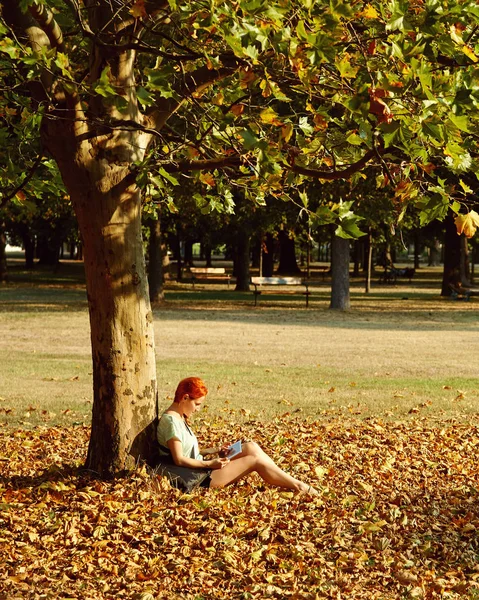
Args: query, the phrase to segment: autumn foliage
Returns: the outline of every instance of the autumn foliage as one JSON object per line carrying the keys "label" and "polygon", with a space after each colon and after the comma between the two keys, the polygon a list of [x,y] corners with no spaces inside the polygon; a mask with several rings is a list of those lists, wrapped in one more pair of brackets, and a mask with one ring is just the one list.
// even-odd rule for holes
{"label": "autumn foliage", "polygon": [[195,427],[205,445],[243,436],[257,440],[284,467],[309,480],[320,490],[320,498],[311,502],[302,496],[269,488],[255,477],[223,490],[201,490],[186,496],[139,468],[128,478],[107,482],[96,479],[94,474],[79,470],[85,456],[89,431],[87,427],[49,428],[3,432],[0,437],[0,598],[138,598],[198,599],[203,598],[352,598],[356,599],[437,598],[474,598],[478,592],[479,570],[477,565],[479,520],[478,426],[455,424],[430,425],[414,414],[407,423],[388,423],[375,419],[363,421],[306,421],[286,415],[267,425],[257,421],[240,424],[205,416]]}

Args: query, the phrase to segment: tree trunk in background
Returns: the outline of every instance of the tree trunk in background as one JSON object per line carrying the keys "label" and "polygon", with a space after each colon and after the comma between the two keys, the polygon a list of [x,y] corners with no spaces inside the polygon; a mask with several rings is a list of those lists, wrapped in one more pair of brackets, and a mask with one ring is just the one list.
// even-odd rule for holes
{"label": "tree trunk in background", "polygon": [[193,266],[193,241],[189,239],[184,241],[184,265],[185,267],[189,267]]}
{"label": "tree trunk in background", "polygon": [[428,266],[439,266],[441,259],[441,248],[440,239],[435,238],[432,245],[429,249],[429,255]]}
{"label": "tree trunk in background", "polygon": [[38,260],[40,265],[50,266],[54,266],[58,265],[60,252],[60,245],[53,239],[47,236],[41,236],[37,237],[37,246],[36,251]]}
{"label": "tree trunk in background", "polygon": [[6,250],[6,234],[4,228],[4,224],[0,222],[0,282],[4,282],[7,281],[7,271]]}
{"label": "tree trunk in background", "polygon": [[148,271],[149,294],[151,303],[164,301],[163,273],[162,250],[162,238],[160,217],[154,221],[150,221],[149,228],[150,233],[148,251],[149,256]]}
{"label": "tree trunk in background", "polygon": [[470,270],[469,259],[469,253],[468,240],[465,235],[462,234],[460,237],[460,245],[461,249],[460,258],[460,278],[462,285],[470,285],[469,274]]}
{"label": "tree trunk in background", "polygon": [[268,233],[265,238],[263,248],[262,263],[262,267],[260,275],[264,277],[272,277],[274,272],[274,253],[275,241],[272,234]]}
{"label": "tree trunk in background", "polygon": [[206,267],[212,267],[212,249],[211,244],[207,243],[202,243],[201,246],[202,251],[204,256],[205,264]]}
{"label": "tree trunk in background", "polygon": [[251,249],[252,259],[251,264],[252,268],[259,269],[261,261],[262,243],[262,236],[258,236],[260,237],[256,237]]}
{"label": "tree trunk in background", "polygon": [[163,283],[171,278],[170,271],[170,259],[168,253],[168,246],[166,241],[163,235],[161,237],[160,249],[161,253],[162,269],[163,279]]}
{"label": "tree trunk in background", "polygon": [[461,239],[457,232],[456,226],[454,222],[454,217],[450,212],[445,219],[444,257],[444,263],[441,296],[451,296],[451,284],[455,285],[461,281]]}
{"label": "tree trunk in background", "polygon": [[365,288],[365,293],[370,293],[371,287],[372,263],[372,257],[373,251],[372,240],[371,227],[369,227],[368,232],[366,237],[365,250],[365,271],[366,275]]}
{"label": "tree trunk in background", "polygon": [[174,255],[176,259],[177,263],[177,271],[176,278],[178,282],[182,282],[183,268],[183,263],[181,253],[181,242],[180,227],[178,224],[177,228],[176,235],[173,236],[174,240],[173,247],[174,251]]}
{"label": "tree trunk in background", "polygon": [[250,291],[250,237],[248,233],[244,231],[239,231],[238,233],[236,250],[235,252],[234,271],[236,278],[236,284],[235,291]]}
{"label": "tree trunk in background", "polygon": [[279,234],[280,254],[279,265],[276,272],[281,275],[296,275],[302,273],[297,263],[296,254],[295,240],[289,237],[286,232],[280,230]]}
{"label": "tree trunk in background", "polygon": [[350,243],[348,239],[344,239],[337,236],[333,236],[332,243],[332,255],[331,260],[332,284],[330,309],[341,310],[348,310],[350,306],[349,273],[350,249]]}
{"label": "tree trunk in background", "polygon": [[417,227],[414,231],[414,267],[416,270],[420,268],[420,258],[421,250],[420,235],[420,231]]}
{"label": "tree trunk in background", "polygon": [[364,245],[361,240],[355,240],[354,245],[354,260],[353,277],[360,277],[360,266],[362,261],[361,258],[364,258]]}
{"label": "tree trunk in background", "polygon": [[22,232],[22,240],[25,252],[25,263],[26,269],[34,269],[35,243],[29,231]]}

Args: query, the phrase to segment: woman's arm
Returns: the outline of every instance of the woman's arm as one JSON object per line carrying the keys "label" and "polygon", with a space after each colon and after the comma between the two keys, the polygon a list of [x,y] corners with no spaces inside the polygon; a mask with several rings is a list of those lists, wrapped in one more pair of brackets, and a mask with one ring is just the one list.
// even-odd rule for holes
{"label": "woman's arm", "polygon": [[217,469],[222,467],[229,463],[229,460],[225,458],[218,458],[204,461],[186,457],[183,454],[181,441],[175,438],[171,438],[167,443],[169,449],[170,449],[174,463],[178,466],[194,468],[206,468]]}

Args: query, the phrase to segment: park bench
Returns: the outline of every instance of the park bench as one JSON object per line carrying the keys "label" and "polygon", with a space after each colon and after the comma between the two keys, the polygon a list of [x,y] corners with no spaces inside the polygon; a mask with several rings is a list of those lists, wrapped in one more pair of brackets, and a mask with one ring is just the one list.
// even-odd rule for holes
{"label": "park bench", "polygon": [[395,267],[388,266],[383,269],[384,271],[379,278],[379,282],[382,283],[395,284],[398,277],[408,278],[410,284],[415,273],[415,269],[410,267],[400,269]]}
{"label": "park bench", "polygon": [[309,307],[309,297],[311,293],[309,290],[309,281],[299,277],[252,277],[251,282],[254,287],[253,293],[255,298],[255,307],[257,304],[258,297],[262,294],[262,290],[258,289],[261,286],[305,286],[305,291],[303,293],[306,299],[306,307]]}
{"label": "park bench", "polygon": [[193,287],[198,282],[204,280],[226,280],[229,288],[229,286],[231,279],[230,275],[227,274],[224,267],[190,267],[189,271],[191,272],[192,278]]}
{"label": "park bench", "polygon": [[468,288],[464,286],[460,283],[454,284],[448,284],[451,291],[450,298],[452,300],[460,300],[469,301],[472,296],[479,296],[479,289],[475,288]]}

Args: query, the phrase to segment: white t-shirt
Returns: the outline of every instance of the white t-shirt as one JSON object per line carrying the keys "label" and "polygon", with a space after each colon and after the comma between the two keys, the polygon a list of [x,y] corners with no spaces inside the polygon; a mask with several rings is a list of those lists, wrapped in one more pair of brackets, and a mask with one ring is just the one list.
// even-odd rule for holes
{"label": "white t-shirt", "polygon": [[183,456],[190,458],[194,458],[198,460],[204,460],[199,450],[198,440],[192,431],[183,419],[169,414],[163,414],[160,419],[157,430],[157,437],[160,447],[160,456],[171,456],[170,452],[165,450],[168,446],[168,441],[174,438],[178,439],[181,443]]}

